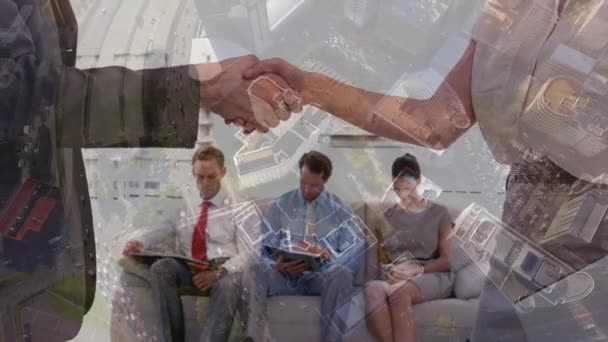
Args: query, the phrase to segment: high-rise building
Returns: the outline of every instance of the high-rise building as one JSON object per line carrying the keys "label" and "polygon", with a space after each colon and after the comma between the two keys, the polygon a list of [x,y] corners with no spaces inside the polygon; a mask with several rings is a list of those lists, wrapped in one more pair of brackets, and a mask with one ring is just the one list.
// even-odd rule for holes
{"label": "high-rise building", "polygon": [[220,1],[212,0],[196,1],[201,20],[203,24],[206,36],[222,37],[224,39],[232,41],[242,46],[249,52],[257,54],[267,52],[272,46],[280,32],[289,27],[289,23],[292,18],[300,14],[310,14],[314,9],[312,0],[226,0]]}
{"label": "high-rise building", "polygon": [[359,28],[364,28],[373,21],[377,13],[379,2],[378,0],[344,0],[344,16],[349,20],[355,24]]}
{"label": "high-rise building", "polygon": [[198,129],[197,135],[196,148],[199,148],[203,146],[211,145],[214,142],[212,133],[213,123],[212,124],[211,112],[201,109],[199,112],[199,116]]}
{"label": "high-rise building", "polygon": [[603,97],[588,91],[579,91],[583,86],[583,82],[568,76],[559,76],[547,80],[537,93],[536,97],[521,116],[520,125],[521,136],[524,142],[533,148],[536,153],[548,156],[558,165],[573,175],[589,180],[606,173],[606,165],[605,161],[608,154],[608,118],[602,113],[606,103]]}
{"label": "high-rise building", "polygon": [[[429,48],[441,39],[442,25],[447,18],[446,14],[449,7],[449,1],[441,0],[429,0],[401,1],[389,0],[387,1],[380,1],[375,27],[376,34],[382,39],[388,41],[393,45],[402,49],[412,55],[424,55],[430,52]],[[403,39],[406,32],[408,39]]]}
{"label": "high-rise building", "polygon": [[[521,310],[530,310],[534,308],[533,299],[522,301],[533,294],[538,295],[554,305],[569,300],[568,293],[569,281],[576,281],[579,288],[587,289],[593,286],[593,281],[581,284],[581,279],[590,279],[586,277],[568,277],[575,271],[569,266],[536,243],[504,224],[481,206],[476,204],[472,204],[457,218],[453,234],[456,238],[457,250],[461,250],[478,265],[480,270],[485,270],[486,277]],[[492,268],[486,267],[488,260],[492,260]],[[582,292],[578,291],[575,295],[580,296]],[[571,279],[563,282],[559,279]]]}
{"label": "high-rise building", "polygon": [[[594,237],[600,224],[604,219],[608,211],[608,191],[598,189],[594,189],[570,200],[563,204],[559,210],[546,233],[542,243],[550,242],[555,243],[565,243],[573,240],[585,243],[590,243]],[[561,240],[559,242],[555,241],[557,239]]]}

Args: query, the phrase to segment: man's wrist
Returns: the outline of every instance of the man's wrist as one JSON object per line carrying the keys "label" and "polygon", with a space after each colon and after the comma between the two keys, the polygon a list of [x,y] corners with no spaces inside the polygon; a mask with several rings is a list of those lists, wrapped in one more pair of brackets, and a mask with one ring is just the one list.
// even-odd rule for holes
{"label": "man's wrist", "polygon": [[218,280],[223,278],[224,277],[228,274],[228,270],[226,268],[222,267],[221,267],[217,270],[217,274]]}
{"label": "man's wrist", "polygon": [[218,78],[221,73],[221,68],[219,63],[209,63],[207,64],[203,64],[193,65],[191,68],[190,76],[198,82],[198,96],[200,104],[200,107],[208,109],[221,100],[222,96],[218,86]]}
{"label": "man's wrist", "polygon": [[221,63],[215,62],[211,63],[207,63],[197,64],[192,65],[194,70],[193,75],[195,72],[196,79],[201,82],[210,81],[221,73],[223,69],[222,68]]}
{"label": "man's wrist", "polygon": [[200,106],[205,109],[209,109],[221,101],[222,97],[221,93],[217,86],[217,82],[214,82],[214,80],[205,81],[198,83],[200,84],[199,88]]}

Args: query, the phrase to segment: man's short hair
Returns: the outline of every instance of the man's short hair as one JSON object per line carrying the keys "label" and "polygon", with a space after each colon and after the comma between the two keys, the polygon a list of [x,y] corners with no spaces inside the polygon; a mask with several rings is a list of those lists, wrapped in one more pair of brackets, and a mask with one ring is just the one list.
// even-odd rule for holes
{"label": "man's short hair", "polygon": [[392,167],[392,175],[393,179],[400,177],[408,176],[413,177],[418,180],[421,176],[421,170],[416,157],[408,153],[404,155],[399,157],[393,162]]}
{"label": "man's short hair", "polygon": [[204,161],[214,159],[216,160],[220,167],[224,167],[225,162],[225,158],[223,152],[217,148],[212,146],[206,146],[198,149],[193,153],[192,162],[193,166],[196,161]]}
{"label": "man's short hair", "polygon": [[303,166],[306,165],[308,169],[314,173],[318,174],[322,174],[323,180],[326,181],[331,177],[333,167],[331,160],[325,155],[320,152],[313,150],[302,155],[299,161],[299,169],[302,170]]}

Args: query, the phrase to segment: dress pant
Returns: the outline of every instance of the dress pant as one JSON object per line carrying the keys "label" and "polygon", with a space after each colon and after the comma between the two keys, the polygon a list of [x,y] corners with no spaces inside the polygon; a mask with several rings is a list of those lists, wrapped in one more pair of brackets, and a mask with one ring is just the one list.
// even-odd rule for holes
{"label": "dress pant", "polygon": [[[193,288],[192,279],[192,274],[188,266],[171,258],[166,258],[155,261],[151,267],[151,281],[152,291],[160,317],[163,341],[185,341],[185,331],[183,307],[180,299],[179,290],[185,288]],[[201,337],[201,341],[216,341],[220,342],[227,341],[230,335],[235,316],[242,299],[241,284],[242,273],[231,273],[219,280],[210,291],[210,302],[204,330]]]}
{"label": "dress pant", "polygon": [[[591,330],[608,326],[605,306],[597,303],[605,303],[608,298],[608,276],[605,271],[608,261],[605,257],[608,249],[608,220],[605,216],[590,243],[575,241],[564,243],[542,245],[542,247],[568,264],[575,270],[581,270],[588,273],[594,278],[595,284],[594,290],[587,296],[574,302],[553,305],[545,301],[538,295],[533,296],[539,301],[532,311],[524,313],[516,310],[512,302],[488,280],[484,287],[480,299],[478,317],[473,330],[471,342],[514,341],[528,341],[532,342],[581,341],[592,340],[599,335]],[[534,241],[543,236],[544,232],[541,227],[551,224],[558,208],[567,201],[595,190],[606,191],[606,187],[580,180],[561,169],[550,161],[545,159],[537,162],[522,162],[514,164],[507,179],[506,192],[502,221],[512,229],[516,230]]]}
{"label": "dress pant", "polygon": [[298,296],[321,296],[320,320],[321,328],[321,341],[328,341],[337,342],[341,341],[344,328],[337,310],[349,301],[354,293],[353,280],[353,274],[351,270],[342,266],[338,266],[326,272],[320,273],[309,273],[296,278],[288,278],[271,268],[263,269],[257,266],[250,270],[247,276],[247,288],[251,289],[249,303],[248,336],[257,342],[264,342],[273,339],[266,320],[267,298],[271,296],[283,296],[287,295]]}

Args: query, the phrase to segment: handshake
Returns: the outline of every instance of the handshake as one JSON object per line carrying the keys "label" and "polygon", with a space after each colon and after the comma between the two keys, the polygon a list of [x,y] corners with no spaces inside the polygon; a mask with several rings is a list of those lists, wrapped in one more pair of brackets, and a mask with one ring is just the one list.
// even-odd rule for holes
{"label": "handshake", "polygon": [[196,75],[190,75],[199,81],[201,107],[209,110],[223,117],[227,124],[234,124],[243,128],[244,133],[248,134],[254,131],[266,132],[271,128],[278,126],[281,121],[288,120],[292,112],[300,112],[303,106],[310,103],[308,93],[304,86],[307,73],[281,59],[271,59],[262,61],[252,55],[247,55],[221,61],[217,63],[195,65]]}

